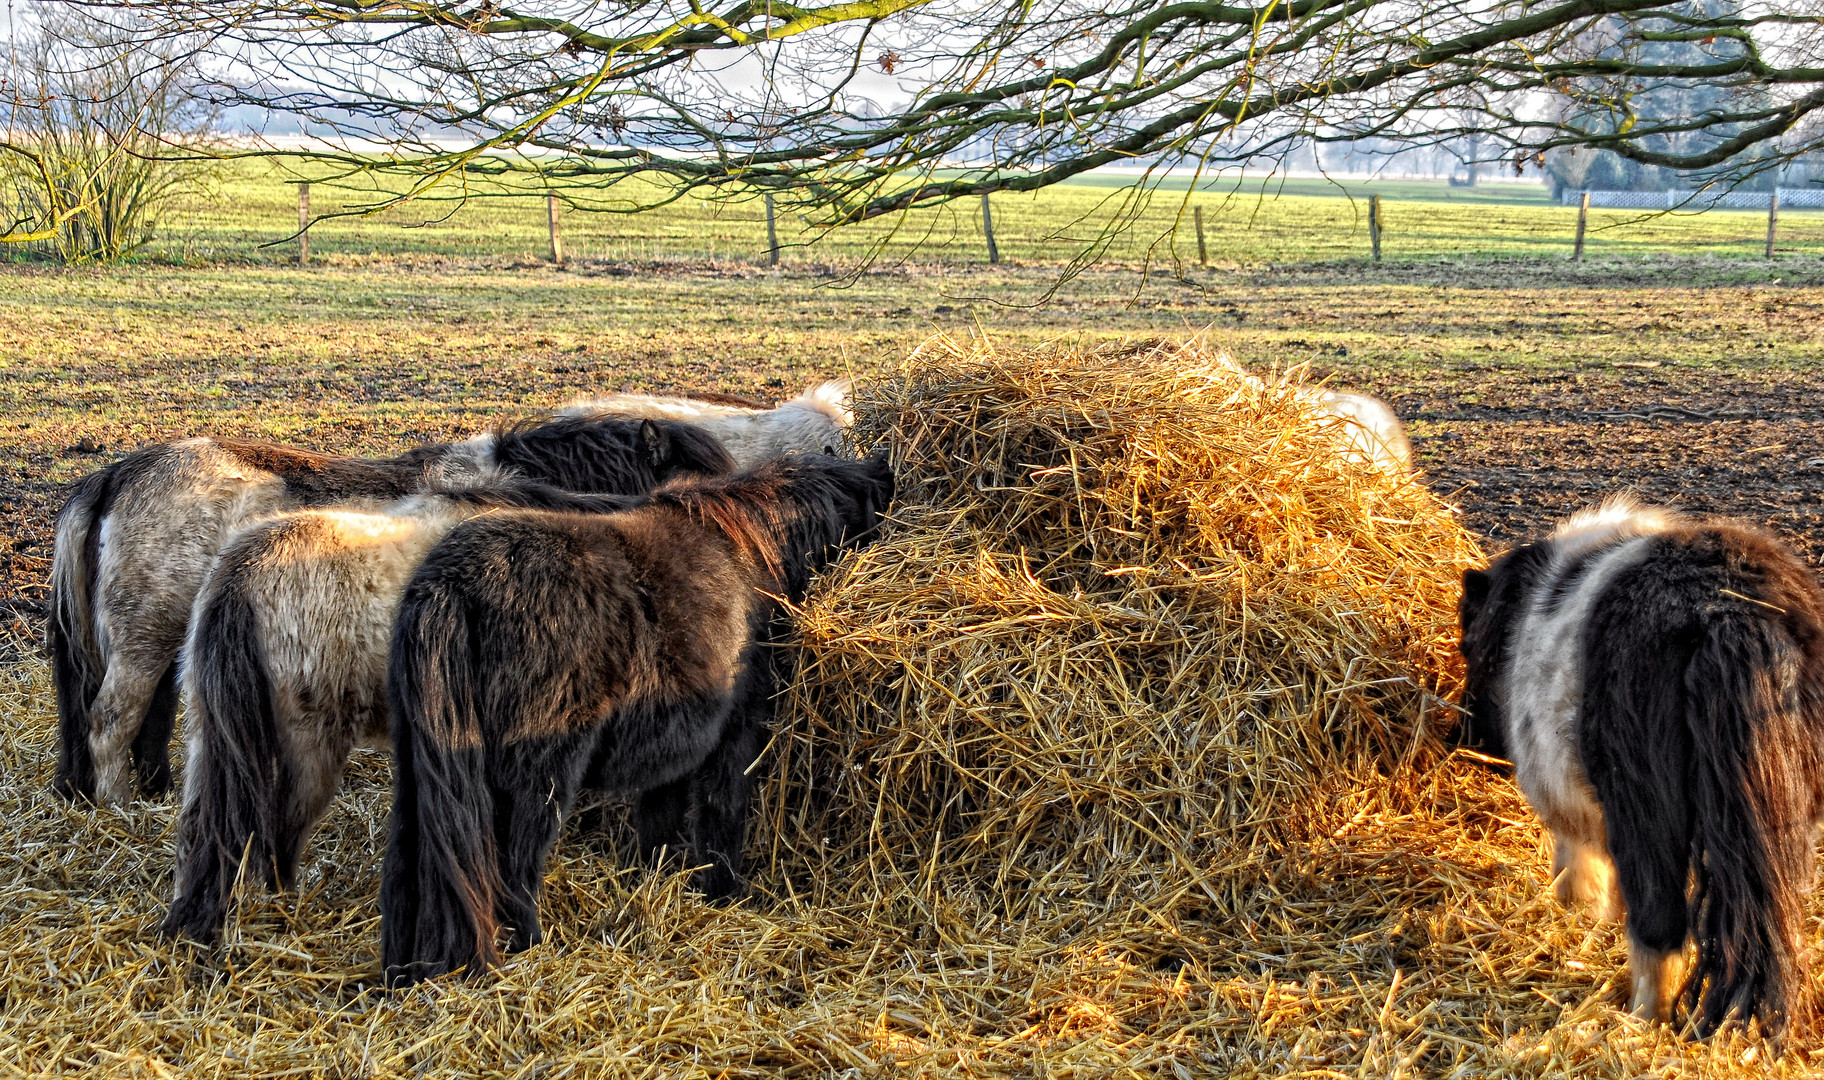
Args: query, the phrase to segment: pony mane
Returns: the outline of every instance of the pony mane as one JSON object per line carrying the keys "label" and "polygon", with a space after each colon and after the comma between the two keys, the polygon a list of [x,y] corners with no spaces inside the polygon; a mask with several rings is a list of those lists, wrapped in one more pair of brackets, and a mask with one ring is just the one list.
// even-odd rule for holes
{"label": "pony mane", "polygon": [[1636,537],[1664,532],[1679,525],[1682,518],[1673,511],[1644,505],[1631,493],[1619,493],[1606,498],[1600,504],[1577,511],[1556,526],[1548,537],[1555,549],[1566,557]]}
{"label": "pony mane", "polygon": [[766,463],[748,472],[711,481],[670,485],[653,494],[653,504],[672,506],[726,534],[738,549],[758,561],[790,600],[801,599],[824,554],[843,541],[849,523],[843,512],[844,471],[868,468],[867,464],[807,457],[788,457]]}
{"label": "pony mane", "polygon": [[[496,465],[525,478],[573,491],[645,492],[678,474],[718,475],[730,471],[735,464],[716,437],[687,424],[671,420],[570,415],[552,419],[537,418],[518,421],[495,432],[493,454]],[[656,463],[652,460],[642,432],[651,423],[667,440],[665,457]]]}

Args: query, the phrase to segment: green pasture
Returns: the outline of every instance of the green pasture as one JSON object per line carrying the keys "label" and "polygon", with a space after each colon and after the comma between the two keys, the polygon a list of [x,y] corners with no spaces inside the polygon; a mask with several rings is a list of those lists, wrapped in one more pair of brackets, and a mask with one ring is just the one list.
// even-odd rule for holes
{"label": "green pasture", "polygon": [[[1577,211],[1550,203],[1545,190],[1506,184],[1454,189],[1443,183],[1404,181],[1331,183],[1314,179],[1212,179],[1193,193],[1182,180],[1136,196],[1129,176],[1093,176],[1032,193],[1001,193],[990,198],[1001,258],[1025,265],[1062,265],[1087,257],[1123,266],[1194,267],[1199,263],[1192,210],[1203,209],[1207,258],[1216,269],[1368,259],[1367,195],[1383,196],[1383,258],[1393,261],[1494,257],[1568,258]],[[545,201],[474,193],[448,181],[418,200],[374,214],[338,216],[375,199],[362,186],[319,182],[312,186],[311,254],[330,260],[409,256],[540,260],[548,255]],[[638,213],[614,212],[654,201],[660,190],[639,180],[604,189],[562,187],[561,233],[567,257],[577,260],[763,262],[767,253],[762,199],[747,191],[718,200],[687,197]],[[204,195],[187,199],[168,213],[158,237],[139,257],[193,264],[227,260],[286,261],[296,257],[297,189],[278,168],[255,162],[225,167]],[[988,259],[978,199],[973,199],[831,230],[819,229],[782,202],[777,221],[785,262],[849,269],[871,258],[878,267],[908,262],[983,263]],[[1668,255],[1758,260],[1764,251],[1765,213],[1753,211],[1682,213],[1594,210],[1589,221],[1588,255],[1592,260]],[[1824,212],[1787,210],[1781,216],[1780,251],[1790,253],[1824,252]]]}

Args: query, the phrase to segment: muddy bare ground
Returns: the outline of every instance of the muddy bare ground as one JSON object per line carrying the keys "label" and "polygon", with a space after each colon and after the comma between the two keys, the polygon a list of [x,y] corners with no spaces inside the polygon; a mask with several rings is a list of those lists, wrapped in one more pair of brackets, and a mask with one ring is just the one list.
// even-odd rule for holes
{"label": "muddy bare ground", "polygon": [[1492,552],[1545,527],[1556,518],[1609,494],[1623,490],[1694,513],[1737,516],[1773,530],[1802,552],[1814,567],[1824,565],[1824,373],[1766,372],[1747,378],[1706,371],[1659,370],[1595,380],[1505,372],[1469,375],[1428,393],[1397,396],[1393,404],[1412,429],[1418,458],[1433,488],[1463,508],[1467,525],[1485,537]]}
{"label": "muddy bare ground", "polygon": [[[1506,369],[1440,372],[1424,389],[1381,387],[1410,428],[1418,458],[1432,488],[1462,507],[1467,525],[1485,537],[1491,553],[1547,526],[1556,518],[1609,494],[1624,490],[1695,513],[1735,515],[1771,529],[1799,549],[1814,566],[1824,566],[1824,373],[1763,372],[1747,378],[1673,368],[1619,371],[1608,376],[1535,373]],[[0,598],[0,659],[17,657],[41,638],[52,519],[61,492],[28,478],[42,471],[16,466],[0,472],[0,564],[6,591]],[[46,456],[82,457],[76,448],[45,448]]]}

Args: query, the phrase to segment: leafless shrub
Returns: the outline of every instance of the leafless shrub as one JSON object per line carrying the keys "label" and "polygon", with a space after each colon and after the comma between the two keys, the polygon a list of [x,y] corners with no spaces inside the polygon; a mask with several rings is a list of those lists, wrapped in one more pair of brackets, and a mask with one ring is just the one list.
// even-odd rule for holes
{"label": "leafless shrub", "polygon": [[40,4],[31,13],[24,40],[11,43],[0,95],[0,239],[65,263],[119,260],[151,240],[164,207],[206,183],[212,171],[203,162],[215,113],[193,93],[197,81],[192,55],[180,38],[133,44],[106,25],[69,10],[51,10]]}

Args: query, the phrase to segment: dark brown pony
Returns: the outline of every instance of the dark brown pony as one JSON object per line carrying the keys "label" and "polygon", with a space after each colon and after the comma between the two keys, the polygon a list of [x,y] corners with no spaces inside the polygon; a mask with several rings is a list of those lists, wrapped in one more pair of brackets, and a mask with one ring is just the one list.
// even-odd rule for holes
{"label": "dark brown pony", "polygon": [[782,664],[774,644],[790,625],[783,601],[800,601],[817,569],[871,535],[894,487],[886,464],[809,456],[784,459],[727,480],[661,489],[645,507],[609,516],[507,511],[459,524],[426,556],[401,601],[388,674],[395,760],[395,797],[382,885],[383,968],[394,986],[496,960],[497,930],[509,927],[513,951],[538,942],[537,898],[547,854],[580,787],[630,796],[641,847],[649,859],[661,849],[685,853],[696,870],[695,886],[713,899],[737,889],[750,769],[764,743]]}
{"label": "dark brown pony", "polygon": [[210,943],[219,935],[237,879],[275,888],[293,888],[304,845],[336,795],[349,756],[356,745],[387,746],[385,679],[389,642],[401,593],[423,555],[461,520],[506,508],[561,509],[595,513],[625,510],[645,500],[641,495],[581,495],[525,482],[422,495],[379,507],[356,504],[297,510],[261,519],[230,537],[197,598],[181,668],[188,752],[178,830],[174,898],[163,932]]}

